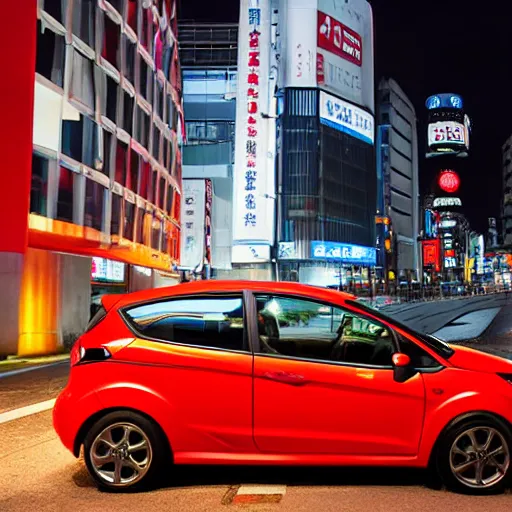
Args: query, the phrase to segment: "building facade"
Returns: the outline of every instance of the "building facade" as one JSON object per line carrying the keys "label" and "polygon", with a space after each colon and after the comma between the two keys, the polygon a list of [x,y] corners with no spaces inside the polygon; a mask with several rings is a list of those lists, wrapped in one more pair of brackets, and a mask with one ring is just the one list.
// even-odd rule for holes
{"label": "building facade", "polygon": [[[238,24],[217,24],[183,23],[179,25],[180,43],[180,57],[183,73],[185,123],[188,143],[183,147],[183,178],[189,180],[210,180],[212,191],[211,234],[211,252],[210,263],[213,277],[226,277],[231,269],[233,192],[233,177],[236,109]],[[187,246],[197,246],[196,239],[183,231],[182,251],[188,251]],[[195,267],[196,262],[183,259],[182,266]]]}
{"label": "building facade", "polygon": [[502,229],[503,245],[508,246],[512,246],[512,136],[510,136],[502,147],[503,179],[503,192],[502,215]]}
{"label": "building facade", "polygon": [[2,109],[13,122],[2,140],[5,155],[17,155],[2,162],[2,179],[10,193],[7,201],[1,203],[3,217],[10,220],[0,243],[1,272],[0,286],[9,292],[3,295],[0,311],[5,328],[0,335],[0,354],[34,355],[56,352],[84,331],[94,303],[101,295],[175,283],[180,246],[181,162],[180,146],[184,135],[181,75],[178,51],[176,1],[118,0],[109,2],[78,0],[71,2],[25,0],[5,6],[4,13],[11,21],[1,36],[6,51],[7,66],[16,71],[2,86]]}
{"label": "building facade", "polygon": [[417,132],[417,117],[412,103],[394,79],[381,79],[378,90],[378,125],[377,162],[379,181],[378,204],[378,215],[384,220],[378,224],[378,241],[379,266],[386,270],[385,276],[391,272],[399,278],[408,281],[418,279],[420,272],[420,262],[418,240],[420,228],[419,183],[419,162]]}

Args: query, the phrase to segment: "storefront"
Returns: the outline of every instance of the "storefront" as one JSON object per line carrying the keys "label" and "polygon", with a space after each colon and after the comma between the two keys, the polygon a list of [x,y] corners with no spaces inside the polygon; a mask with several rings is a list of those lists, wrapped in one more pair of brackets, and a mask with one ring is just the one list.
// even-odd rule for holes
{"label": "storefront", "polygon": [[91,276],[91,317],[101,305],[101,299],[104,295],[128,293],[128,283],[126,265],[120,262],[98,257],[92,257]]}

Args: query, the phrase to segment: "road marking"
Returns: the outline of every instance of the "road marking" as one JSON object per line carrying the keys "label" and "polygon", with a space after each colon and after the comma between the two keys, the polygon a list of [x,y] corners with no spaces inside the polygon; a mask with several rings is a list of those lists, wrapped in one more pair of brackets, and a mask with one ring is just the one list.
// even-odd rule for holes
{"label": "road marking", "polygon": [[54,363],[46,364],[36,365],[25,368],[14,370],[4,372],[0,372],[0,379],[17,375],[32,371],[43,369],[59,365],[65,364],[69,364],[69,360],[68,359]]}
{"label": "road marking", "polygon": [[5,412],[0,414],[0,424],[6,423],[18,419],[35,414],[53,409],[56,399],[52,399],[46,401],[34,404],[16,409]]}
{"label": "road marking", "polygon": [[233,504],[250,504],[273,503],[279,503],[286,493],[286,486],[280,485],[242,485],[237,488],[235,487],[231,487],[223,498],[222,503],[226,505]]}

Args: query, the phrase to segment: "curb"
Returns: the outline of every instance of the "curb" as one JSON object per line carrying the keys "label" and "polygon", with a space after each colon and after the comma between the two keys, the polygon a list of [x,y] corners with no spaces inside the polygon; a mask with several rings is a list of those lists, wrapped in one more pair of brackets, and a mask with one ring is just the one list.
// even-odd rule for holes
{"label": "curb", "polygon": [[11,377],[29,372],[47,368],[64,364],[69,364],[69,358],[67,358],[59,361],[45,364],[34,364],[27,367],[23,367],[18,369],[8,370],[4,372],[0,371],[0,379]]}

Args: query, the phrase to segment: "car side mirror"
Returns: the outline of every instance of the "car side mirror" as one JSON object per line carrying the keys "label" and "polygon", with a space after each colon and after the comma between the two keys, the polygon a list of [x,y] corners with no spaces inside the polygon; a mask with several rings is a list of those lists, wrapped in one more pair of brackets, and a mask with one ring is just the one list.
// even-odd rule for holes
{"label": "car side mirror", "polygon": [[401,353],[395,353],[392,357],[393,368],[394,374],[394,380],[399,383],[404,383],[416,375],[418,372],[411,364],[411,359],[408,355]]}
{"label": "car side mirror", "polygon": [[408,367],[411,363],[411,360],[409,356],[405,354],[401,353],[394,353],[392,357],[392,361],[395,368],[404,368]]}

